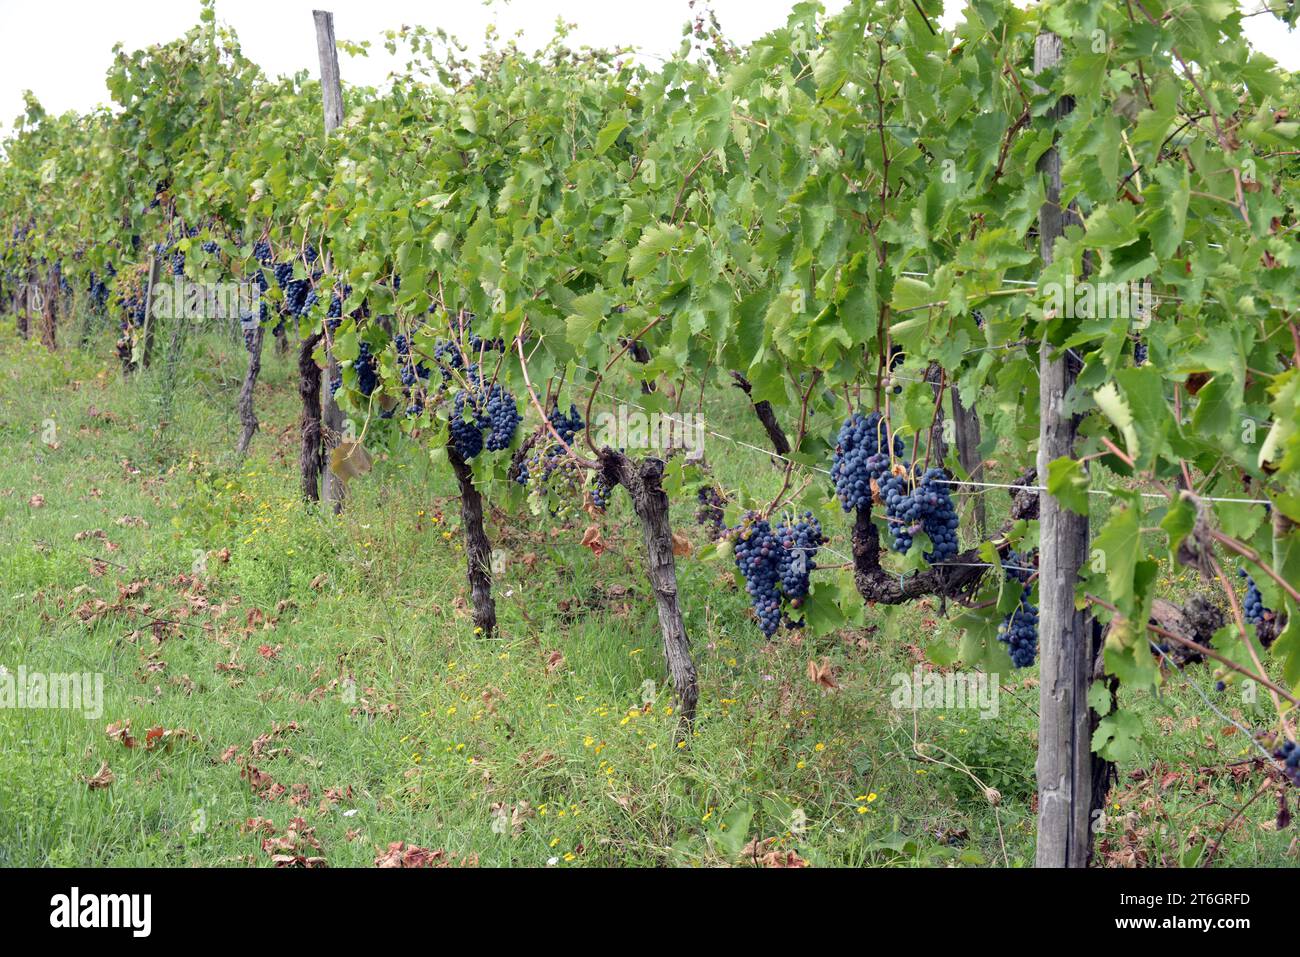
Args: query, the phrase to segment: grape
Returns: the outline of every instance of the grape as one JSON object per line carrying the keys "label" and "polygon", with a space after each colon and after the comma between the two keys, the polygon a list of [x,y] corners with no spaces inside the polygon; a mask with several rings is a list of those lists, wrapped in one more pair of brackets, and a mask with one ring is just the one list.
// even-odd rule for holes
{"label": "grape", "polygon": [[816,568],[815,555],[825,539],[819,522],[810,511],[793,520],[782,520],[773,528],[770,523],[753,512],[747,512],[738,528],[730,532],[736,539],[734,555],[737,566],[746,583],[746,590],[761,631],[770,639],[782,622],[781,606],[788,603],[793,608],[801,607],[810,587],[810,572]]}
{"label": "grape", "polygon": [[[483,431],[489,432],[485,446],[490,453],[508,448],[522,419],[515,398],[498,384],[493,384],[485,393],[481,381],[477,382],[477,366],[470,369],[471,390],[458,390],[454,397],[450,429],[451,439],[462,458],[467,461],[477,455],[485,447]],[[471,418],[465,418],[467,410]]]}
{"label": "grape", "polygon": [[778,585],[780,581],[780,547],[767,521],[750,512],[744,516],[738,530],[734,553],[736,564],[746,582],[746,590],[763,635],[770,638],[779,628],[781,617]]}
{"label": "grape", "polygon": [[985,323],[985,317],[982,311],[978,309],[972,311],[972,316],[978,328],[983,328]]}
{"label": "grape", "polygon": [[307,243],[304,250],[303,255],[306,262],[308,265],[315,263],[318,257],[318,253],[316,249],[311,243]]}
{"label": "grape", "polygon": [[286,287],[293,278],[293,267],[291,263],[278,263],[273,266],[273,274],[278,286],[282,289]]}
{"label": "grape", "polygon": [[592,506],[603,513],[608,506],[613,489],[613,485],[603,474],[598,472],[592,482],[590,490]]}
{"label": "grape", "polygon": [[342,299],[338,293],[335,292],[331,294],[331,298],[326,315],[326,322],[328,329],[332,332],[337,330],[341,324]]}
{"label": "grape", "polygon": [[1300,747],[1293,740],[1285,739],[1281,745],[1273,752],[1273,757],[1281,763],[1284,776],[1295,786],[1300,786]]}
{"label": "grape", "polygon": [[[888,433],[888,424],[877,411],[865,416],[858,412],[846,420],[839,432],[835,448],[831,473],[844,512],[869,506],[872,500],[872,480],[878,480],[888,470],[890,462]],[[894,456],[902,456],[904,452],[902,439],[895,435],[893,443]]]}
{"label": "grape", "polygon": [[548,418],[552,427],[564,443],[571,446],[577,431],[583,428],[584,423],[575,406],[571,405],[568,417],[561,413],[556,404],[549,414]]}
{"label": "grape", "polygon": [[1134,361],[1136,365],[1141,366],[1147,363],[1148,357],[1148,349],[1146,344],[1139,337],[1134,346]]}
{"label": "grape", "polygon": [[933,550],[924,554],[925,561],[934,564],[949,561],[958,554],[957,530],[960,523],[950,496],[947,472],[941,468],[929,468],[914,485],[908,481],[909,475],[892,473],[879,486],[894,537],[893,549],[904,554],[910,549],[916,532],[923,530],[932,543]]}
{"label": "grape", "polygon": [[815,555],[825,541],[820,524],[811,511],[806,511],[798,520],[788,523],[784,520],[775,527],[773,534],[781,548],[779,567],[783,597],[797,608],[809,591],[811,571],[816,568]]}
{"label": "grape", "polygon": [[203,242],[201,247],[204,252],[210,255],[214,255],[218,253],[220,248],[217,242],[213,240],[208,240]]}
{"label": "grape", "polygon": [[362,342],[359,346],[358,358],[352,363],[358,377],[358,389],[365,396],[370,396],[376,387],[378,382],[376,357],[372,354],[368,343]]}
{"label": "grape", "polygon": [[299,315],[305,311],[306,303],[310,289],[308,281],[304,279],[290,279],[284,286],[284,313]]}
{"label": "grape", "polygon": [[1032,571],[1028,570],[1029,559],[1013,551],[1008,553],[1007,560],[1003,567],[1008,580],[1023,583],[1018,605],[1000,624],[998,630],[998,640],[1006,644],[1014,667],[1021,668],[1032,665],[1036,658],[1038,638],[1038,608],[1029,601],[1033,586],[1027,583]]}
{"label": "grape", "polygon": [[522,419],[513,396],[503,390],[499,384],[494,384],[488,394],[486,407],[492,430],[486,442],[487,451],[498,451],[508,448],[513,439],[516,430]]}
{"label": "grape", "polygon": [[179,277],[184,275],[186,259],[185,252],[178,250],[172,256],[172,271],[173,275]]}
{"label": "grape", "polygon": [[709,526],[715,539],[724,532],[724,515],[725,501],[717,489],[711,485],[701,486],[697,493],[697,500],[700,506],[696,514],[696,524]]}
{"label": "grape", "polygon": [[1274,612],[1264,606],[1261,594],[1255,582],[1246,572],[1244,568],[1238,568],[1239,576],[1245,578],[1247,583],[1247,591],[1243,608],[1246,621],[1252,623],[1259,624],[1274,617]]}
{"label": "grape", "polygon": [[253,247],[253,254],[255,258],[261,265],[266,266],[271,265],[273,257],[270,245],[265,239],[257,241]]}

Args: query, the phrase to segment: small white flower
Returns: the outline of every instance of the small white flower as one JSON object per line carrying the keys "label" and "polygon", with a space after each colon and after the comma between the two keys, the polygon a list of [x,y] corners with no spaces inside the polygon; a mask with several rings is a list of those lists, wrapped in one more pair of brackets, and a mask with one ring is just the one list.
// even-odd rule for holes
{"label": "small white flower", "polygon": [[547,861],[547,866],[554,866],[558,864],[559,858],[557,857],[550,857]]}
{"label": "small white flower", "polygon": [[358,809],[350,809],[342,812],[344,817],[348,817],[348,818],[358,815]]}

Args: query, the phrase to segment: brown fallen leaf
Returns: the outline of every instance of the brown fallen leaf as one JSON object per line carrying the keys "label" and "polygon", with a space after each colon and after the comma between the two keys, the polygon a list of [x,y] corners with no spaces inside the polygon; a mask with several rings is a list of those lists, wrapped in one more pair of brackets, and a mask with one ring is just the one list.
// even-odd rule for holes
{"label": "brown fallen leaf", "polygon": [[410,868],[446,866],[446,856],[443,850],[431,850],[415,845],[407,845],[401,841],[389,843],[387,850],[376,857],[374,866],[380,868]]}
{"label": "brown fallen leaf", "polygon": [[320,590],[328,579],[328,573],[320,573],[311,580],[310,587],[314,590]]}
{"label": "brown fallen leaf", "polygon": [[95,775],[84,779],[89,789],[94,790],[108,788],[115,780],[115,775],[111,770],[107,761],[103,761],[99,770]]}
{"label": "brown fallen leaf", "polygon": [[563,668],[565,662],[564,657],[560,651],[554,649],[547,657],[545,666],[545,670],[547,674],[555,673]]}
{"label": "brown fallen leaf", "polygon": [[826,691],[836,690],[840,687],[835,680],[829,663],[825,659],[819,664],[810,660],[807,667],[807,674],[809,679]]}
{"label": "brown fallen leaf", "polygon": [[673,550],[673,554],[678,557],[689,556],[693,553],[693,547],[690,541],[682,533],[674,531],[672,534]]}
{"label": "brown fallen leaf", "polygon": [[131,722],[129,718],[119,722],[110,723],[106,728],[105,733],[109,738],[117,741],[127,748],[134,748],[137,743],[131,733]]}
{"label": "brown fallen leaf", "polygon": [[581,545],[590,549],[597,558],[607,550],[603,540],[600,527],[594,524],[586,528],[581,541]]}
{"label": "brown fallen leaf", "polygon": [[34,509],[43,507],[45,504],[45,499],[43,495],[39,494],[33,494],[30,498],[28,503],[30,507]]}

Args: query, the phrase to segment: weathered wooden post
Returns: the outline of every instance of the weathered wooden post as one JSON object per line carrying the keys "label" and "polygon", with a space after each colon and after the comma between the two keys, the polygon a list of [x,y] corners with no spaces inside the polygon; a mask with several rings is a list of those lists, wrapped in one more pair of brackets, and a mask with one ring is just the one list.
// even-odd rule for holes
{"label": "weathered wooden post", "polygon": [[[335,400],[329,384],[339,376],[339,367],[326,338],[327,374],[321,377],[321,437],[323,444],[322,498],[336,513],[342,510],[346,487],[342,479],[333,472],[330,466],[332,449],[338,445],[344,428],[344,417]],[[324,115],[324,128],[327,136],[342,124],[344,113],[343,100],[332,13],[325,11],[313,10],[320,65]]]}
{"label": "weathered wooden post", "polygon": [[[1093,664],[1093,632],[1087,611],[1075,609],[1075,592],[1080,570],[1088,558],[1088,518],[1071,512],[1045,491],[1040,496],[1040,639],[1039,734],[1037,763],[1038,823],[1036,862],[1037,867],[1087,867],[1092,847],[1091,824],[1094,766],[1091,750],[1091,717],[1087,699]],[[1055,355],[1045,332],[1040,349],[1040,432],[1037,464],[1039,481],[1045,484],[1050,461],[1073,456],[1078,420],[1063,412],[1064,399],[1076,376],[1064,352]],[[1062,158],[1054,145],[1037,162],[1045,181],[1045,200],[1039,215],[1040,253],[1044,268],[1053,262],[1053,246],[1077,211],[1060,207]],[[1062,42],[1057,35],[1044,33],[1036,37],[1034,73],[1055,67],[1061,60]],[[1072,111],[1073,102],[1067,97],[1057,102],[1044,118],[1052,124]]]}

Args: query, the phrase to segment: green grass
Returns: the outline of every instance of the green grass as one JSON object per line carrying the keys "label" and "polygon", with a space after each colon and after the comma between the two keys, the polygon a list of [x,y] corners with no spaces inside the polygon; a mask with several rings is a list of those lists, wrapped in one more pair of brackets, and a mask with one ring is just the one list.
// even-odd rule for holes
{"label": "green grass", "polygon": [[[268,819],[279,835],[299,816],[319,848],[300,836],[299,851],[335,866],[369,865],[391,842],[405,841],[487,866],[702,865],[737,863],[741,847],[756,836],[815,865],[884,866],[971,864],[1024,866],[1032,861],[1037,668],[1013,676],[993,720],[968,711],[898,711],[890,706],[893,675],[910,672],[928,646],[956,639],[937,604],[866,611],[866,624],[826,637],[761,639],[727,564],[686,557],[678,565],[682,603],[701,678],[700,718],[684,742],[664,679],[654,606],[640,568],[640,536],[622,491],[602,524],[609,550],[599,557],[579,544],[586,520],[563,526],[493,508],[488,535],[511,559],[495,586],[502,636],[490,641],[473,636],[452,477],[413,445],[379,457],[339,518],[305,508],[297,498],[297,401],[290,360],[267,353],[257,399],[262,430],[242,465],[232,457],[242,349],[213,337],[192,340],[172,395],[160,367],[125,382],[104,344],[55,354],[16,339],[8,321],[0,337],[0,662],[10,670],[102,673],[104,714],[93,719],[71,710],[0,708],[0,865],[272,865],[248,819]],[[1139,765],[1122,768],[1105,849],[1113,862],[1176,863],[1190,859],[1261,783],[1198,769],[1240,759],[1247,746],[1176,676],[1159,700],[1137,700],[1148,720]],[[1289,835],[1266,828],[1276,808],[1259,801],[1233,827],[1220,864],[1289,864]],[[772,497],[782,478],[764,455],[714,441],[706,450],[720,484]],[[764,436],[739,392],[709,396],[709,427],[761,447]],[[684,495],[673,518],[697,548],[707,542]],[[810,660],[832,665],[839,688],[826,692],[806,676]],[[144,746],[149,728],[187,731],[150,750]],[[127,748],[105,728],[127,720],[139,747]],[[104,789],[85,783],[107,761],[116,779]],[[1228,693],[1218,699],[1250,722],[1253,711]],[[831,548],[847,553],[847,521],[836,526]],[[1214,675],[1203,668],[1189,677],[1210,690]],[[273,780],[253,789],[250,767]]]}

